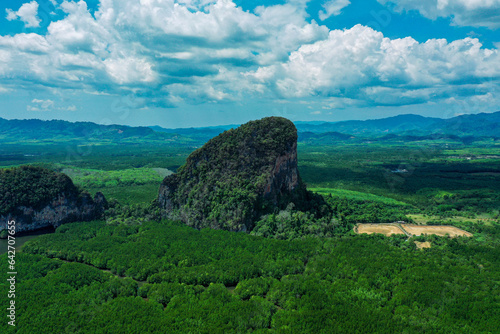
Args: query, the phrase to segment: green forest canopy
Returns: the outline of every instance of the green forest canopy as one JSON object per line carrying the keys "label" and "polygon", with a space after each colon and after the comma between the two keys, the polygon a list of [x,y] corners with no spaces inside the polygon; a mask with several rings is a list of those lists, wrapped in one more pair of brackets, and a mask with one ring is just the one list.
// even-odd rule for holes
{"label": "green forest canopy", "polygon": [[[244,333],[248,332],[269,333],[387,333],[450,332],[491,333],[500,326],[500,299],[498,283],[500,279],[500,248],[496,242],[472,238],[432,238],[432,249],[417,250],[413,242],[397,236],[388,238],[376,235],[350,235],[332,238],[306,238],[302,240],[286,241],[256,237],[247,234],[207,229],[198,231],[182,224],[165,221],[145,223],[139,226],[107,225],[103,222],[76,223],[60,226],[54,234],[42,236],[27,244],[18,257],[17,329],[8,328],[5,321],[0,324],[3,333],[154,333],[168,331],[182,333]],[[484,228],[483,234],[498,235],[499,226]],[[0,258],[0,270],[7,272],[7,261],[5,255]],[[98,268],[108,268],[113,273],[131,278],[119,278]],[[0,302],[5,306],[7,294],[0,294]]]}

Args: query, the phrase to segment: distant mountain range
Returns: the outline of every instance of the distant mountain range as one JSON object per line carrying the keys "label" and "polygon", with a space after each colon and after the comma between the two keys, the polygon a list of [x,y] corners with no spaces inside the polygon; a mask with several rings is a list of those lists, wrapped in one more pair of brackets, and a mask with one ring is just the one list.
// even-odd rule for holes
{"label": "distant mountain range", "polygon": [[[500,112],[463,115],[447,119],[433,118],[410,114],[380,119],[359,121],[323,122],[295,122],[299,135],[299,142],[324,145],[337,142],[374,140],[379,141],[408,141],[450,139],[467,143],[483,137],[500,139]],[[65,142],[70,141],[82,143],[104,142],[115,143],[125,143],[164,142],[176,145],[200,145],[228,129],[238,127],[234,125],[194,128],[181,128],[171,129],[158,126],[144,127],[135,127],[119,125],[101,125],[90,122],[71,122],[59,120],[45,121],[36,119],[26,120],[7,120],[0,117],[0,143],[43,142]]]}
{"label": "distant mountain range", "polygon": [[443,135],[500,137],[500,112],[487,113],[463,115],[447,119],[433,118],[410,114],[402,115],[382,119],[359,121],[325,122],[321,124],[300,122],[296,126],[299,132],[310,132],[317,133],[336,132],[360,136],[366,136],[370,137],[388,134],[423,135],[439,134]]}
{"label": "distant mountain range", "polygon": [[[381,119],[358,121],[360,120],[333,122],[307,122],[301,121],[295,123],[297,130],[303,133],[333,133],[366,137],[378,137],[389,134],[419,135],[424,136],[434,134],[440,134],[460,136],[500,136],[500,110],[499,112],[457,116],[449,119],[434,118],[411,114],[400,115]],[[167,129],[157,126],[149,127],[157,132],[174,133],[191,136],[193,135],[200,136],[210,135],[213,136],[231,128],[237,127],[237,125],[196,128]]]}
{"label": "distant mountain range", "polygon": [[[342,141],[377,140],[381,141],[388,140],[413,141],[424,140],[450,139],[465,142],[470,141],[477,137],[487,137],[500,138],[500,112],[469,115],[463,115],[447,119],[435,118],[409,114],[380,119],[359,121],[321,122],[316,121],[310,122],[294,122],[299,134],[299,142],[325,144]],[[151,127],[155,131],[174,134],[178,134],[199,140],[207,140],[231,128],[237,127],[237,125],[196,128],[168,129],[157,126]]]}
{"label": "distant mountain range", "polygon": [[109,142],[135,143],[137,140],[144,141],[171,141],[175,139],[175,135],[166,133],[159,133],[147,127],[134,127],[119,125],[101,125],[90,122],[71,122],[60,120],[54,120],[46,121],[37,119],[21,120],[7,120],[0,117],[0,142],[5,143],[53,143],[76,142],[80,143]]}

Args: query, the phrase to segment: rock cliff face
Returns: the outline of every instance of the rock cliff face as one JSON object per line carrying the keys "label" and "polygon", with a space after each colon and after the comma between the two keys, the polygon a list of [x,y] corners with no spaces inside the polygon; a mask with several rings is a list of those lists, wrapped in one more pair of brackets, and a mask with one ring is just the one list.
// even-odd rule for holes
{"label": "rock cliff face", "polygon": [[299,186],[298,162],[297,159],[297,143],[295,142],[288,151],[284,154],[277,157],[274,165],[268,178],[267,183],[264,188],[263,196],[266,198],[271,199],[273,204],[277,204],[281,196],[286,193],[289,193]]}
{"label": "rock cliff face", "polygon": [[104,210],[108,205],[102,193],[97,193],[93,199],[88,193],[80,192],[66,175],[38,167],[24,166],[0,171],[0,231],[7,228],[8,221],[14,220],[16,224],[16,232],[22,232],[35,230],[51,226],[55,228],[62,224],[77,221],[86,221],[100,218]]}
{"label": "rock cliff face", "polygon": [[177,173],[165,178],[159,190],[158,201],[166,216],[173,219],[178,219],[191,226],[198,228],[208,227],[238,231],[248,231],[252,229],[255,221],[263,214],[285,206],[291,202],[302,202],[307,196],[305,188],[299,176],[297,157],[297,132],[293,123],[286,119],[277,117],[270,117],[245,124],[236,129],[229,130],[212,139],[201,148],[192,153],[188,158],[186,164],[179,169]]}

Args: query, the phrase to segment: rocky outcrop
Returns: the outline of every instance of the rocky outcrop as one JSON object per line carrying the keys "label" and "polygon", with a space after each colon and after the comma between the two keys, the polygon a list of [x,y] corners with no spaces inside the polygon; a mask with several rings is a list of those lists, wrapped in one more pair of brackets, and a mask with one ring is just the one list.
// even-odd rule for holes
{"label": "rocky outcrop", "polygon": [[295,142],[290,149],[282,155],[277,157],[266,184],[264,188],[263,197],[271,200],[273,204],[277,204],[281,196],[286,193],[289,193],[299,186],[298,160],[297,159],[297,143]]}
{"label": "rocky outcrop", "polygon": [[286,119],[277,117],[271,117],[241,125],[239,128],[227,131],[212,139],[204,146],[191,154],[184,165],[176,173],[165,178],[159,190],[158,202],[165,217],[180,220],[191,226],[198,228],[207,227],[237,231],[248,231],[252,229],[255,221],[263,214],[285,206],[291,202],[300,202],[306,199],[307,193],[298,173],[297,148],[297,132],[293,123]]}
{"label": "rocky outcrop", "polygon": [[78,221],[86,221],[100,218],[107,206],[107,202],[102,193],[98,192],[93,199],[87,192],[80,192],[66,175],[37,167],[23,166],[20,170],[12,169],[0,172],[0,187],[4,194],[1,204],[0,221],[0,231],[7,228],[8,222],[14,220],[16,224],[16,233],[36,230],[52,226],[56,228],[62,224]]}

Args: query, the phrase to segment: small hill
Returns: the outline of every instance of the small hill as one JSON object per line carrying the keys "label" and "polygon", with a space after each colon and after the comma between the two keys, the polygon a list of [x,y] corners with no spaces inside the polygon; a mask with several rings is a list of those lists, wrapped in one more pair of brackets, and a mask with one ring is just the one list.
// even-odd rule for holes
{"label": "small hill", "polygon": [[68,176],[44,168],[31,166],[23,166],[0,170],[0,230],[6,229],[8,221],[14,220],[16,224],[16,232],[29,231],[51,226],[56,227],[64,223],[89,220],[99,218],[107,204],[103,195],[98,192],[93,200],[88,193],[82,192],[76,187]]}
{"label": "small hill", "polygon": [[185,165],[180,168],[177,173],[165,178],[160,188],[158,201],[166,216],[176,219],[196,228],[206,227],[238,231],[250,231],[254,226],[255,221],[264,213],[272,212],[276,208],[284,208],[292,201],[297,208],[305,207],[313,195],[307,191],[299,176],[297,165],[297,130],[291,121],[278,117],[270,117],[247,123],[235,129],[228,130],[207,142],[204,146],[192,153],[188,158]]}
{"label": "small hill", "polygon": [[500,137],[500,112],[493,112],[495,113],[490,113],[468,114],[462,115],[448,119],[442,121],[442,133],[473,136],[485,136]]}

